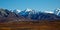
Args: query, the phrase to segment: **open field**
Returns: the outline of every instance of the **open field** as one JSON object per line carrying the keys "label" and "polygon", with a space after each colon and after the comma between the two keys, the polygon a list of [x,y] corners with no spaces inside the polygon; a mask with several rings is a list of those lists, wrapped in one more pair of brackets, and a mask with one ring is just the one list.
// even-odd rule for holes
{"label": "open field", "polygon": [[60,30],[60,21],[19,21],[21,22],[17,22],[5,23],[0,23],[0,30]]}

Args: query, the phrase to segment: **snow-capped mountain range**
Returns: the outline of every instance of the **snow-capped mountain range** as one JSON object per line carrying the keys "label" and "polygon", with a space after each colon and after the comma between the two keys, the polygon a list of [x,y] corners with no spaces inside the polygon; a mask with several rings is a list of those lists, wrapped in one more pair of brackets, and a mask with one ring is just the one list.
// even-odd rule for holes
{"label": "snow-capped mountain range", "polygon": [[[15,10],[9,11],[8,9],[0,9],[0,21],[2,21],[3,22],[6,21],[7,18],[9,21],[12,21],[13,20],[13,21],[18,21],[19,20],[19,21],[22,21],[23,20],[23,21],[30,21],[30,20],[60,20],[59,12],[60,12],[60,9],[58,9],[53,12],[50,11],[45,11],[45,12],[36,12],[35,10],[32,9],[28,9],[28,8],[22,11],[21,10],[15,9]],[[25,20],[23,20],[24,18]],[[31,19],[29,20],[29,19]],[[58,11],[58,12],[57,11]],[[57,13],[56,13],[57,12]],[[57,15],[58,14],[58,15]]]}
{"label": "snow-capped mountain range", "polygon": [[[45,11],[42,13],[47,13],[54,14],[60,16],[60,9],[58,8],[53,11],[55,12],[49,11]],[[27,8],[28,9],[23,10],[24,12],[30,12],[37,13],[35,10]],[[14,11],[12,12],[19,13],[23,11],[20,10],[16,9],[11,11]],[[31,13],[29,13],[29,14],[30,14]]]}

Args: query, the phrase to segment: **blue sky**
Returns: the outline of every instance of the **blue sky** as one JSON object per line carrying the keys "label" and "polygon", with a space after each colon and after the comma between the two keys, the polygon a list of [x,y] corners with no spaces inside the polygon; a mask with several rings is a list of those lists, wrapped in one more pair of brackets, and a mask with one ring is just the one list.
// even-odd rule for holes
{"label": "blue sky", "polygon": [[13,9],[19,9],[23,10],[27,8],[29,8],[42,11],[46,10],[51,11],[52,11],[57,8],[60,8],[60,0],[0,0],[0,8]]}

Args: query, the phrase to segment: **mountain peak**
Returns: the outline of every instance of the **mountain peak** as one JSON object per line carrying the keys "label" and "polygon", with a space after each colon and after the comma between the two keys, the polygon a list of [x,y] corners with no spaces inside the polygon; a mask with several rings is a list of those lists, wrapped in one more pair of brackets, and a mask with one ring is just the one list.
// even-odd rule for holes
{"label": "mountain peak", "polygon": [[60,16],[60,8],[58,8],[54,11],[54,15],[55,14],[59,16]]}
{"label": "mountain peak", "polygon": [[14,10],[13,11],[13,12],[18,13],[22,12],[20,11],[22,10],[16,9]]}
{"label": "mountain peak", "polygon": [[16,10],[18,13],[21,12],[19,9],[16,9]]}
{"label": "mountain peak", "polygon": [[56,9],[60,10],[60,8],[58,8]]}
{"label": "mountain peak", "polygon": [[25,10],[29,12],[33,10],[29,8],[27,8],[27,9]]}

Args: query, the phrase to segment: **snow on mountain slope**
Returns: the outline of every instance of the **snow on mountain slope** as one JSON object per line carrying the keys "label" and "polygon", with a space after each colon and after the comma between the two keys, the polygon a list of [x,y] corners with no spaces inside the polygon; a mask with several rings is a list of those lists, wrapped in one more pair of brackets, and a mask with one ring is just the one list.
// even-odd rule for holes
{"label": "snow on mountain slope", "polygon": [[49,11],[43,11],[46,13],[53,13],[55,12]]}
{"label": "snow on mountain slope", "polygon": [[17,14],[21,12],[21,10],[16,9],[14,10],[12,11]]}
{"label": "snow on mountain slope", "polygon": [[55,9],[54,14],[56,14],[56,15],[60,16],[60,8],[56,8],[58,9]]}

